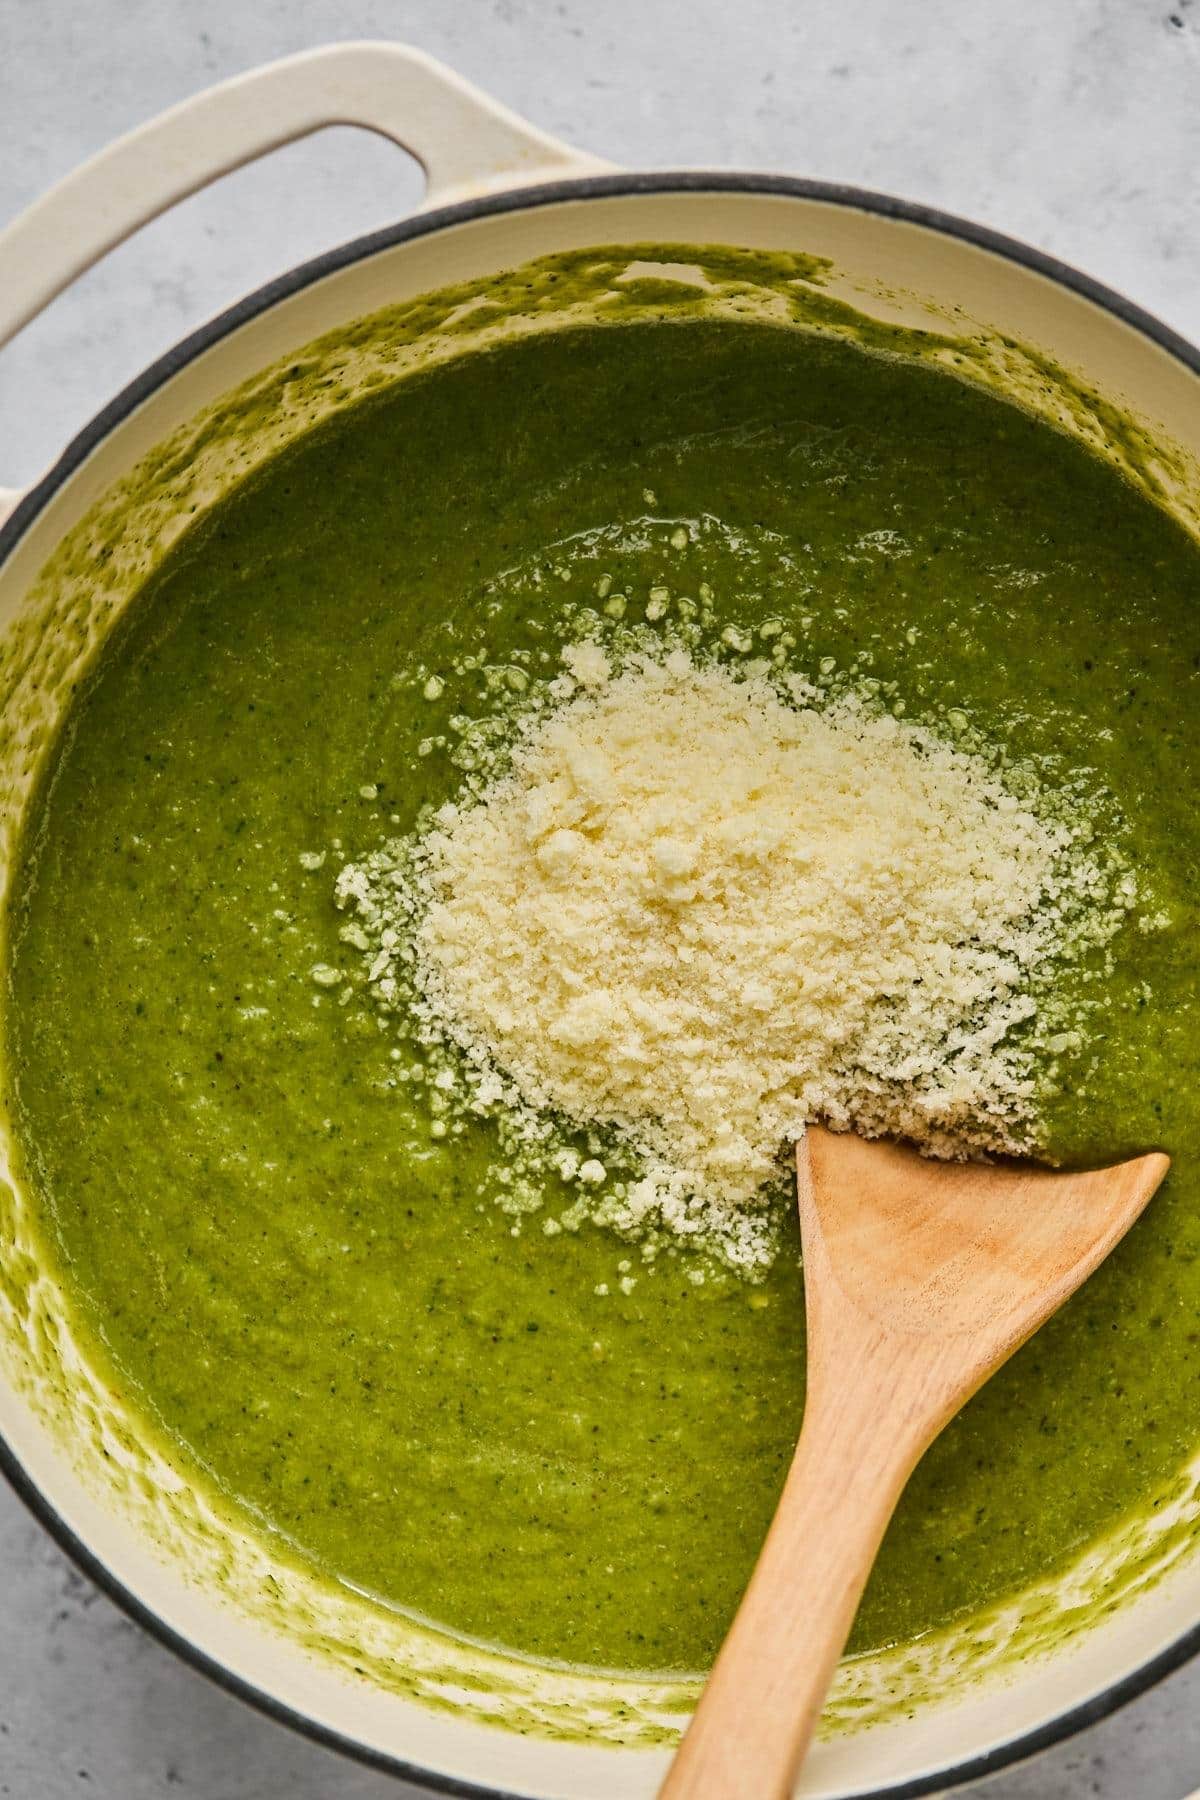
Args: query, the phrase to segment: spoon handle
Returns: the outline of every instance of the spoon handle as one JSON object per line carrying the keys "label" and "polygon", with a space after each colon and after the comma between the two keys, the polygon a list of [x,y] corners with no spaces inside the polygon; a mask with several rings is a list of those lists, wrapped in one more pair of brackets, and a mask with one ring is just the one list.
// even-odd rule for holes
{"label": "spoon handle", "polygon": [[933,1434],[922,1368],[905,1367],[904,1349],[883,1332],[874,1344],[849,1345],[851,1367],[842,1366],[837,1383],[810,1379],[803,1429],[776,1513],[755,1570],[693,1718],[659,1795],[661,1800],[785,1800],[813,1733],[883,1535],[911,1470]]}

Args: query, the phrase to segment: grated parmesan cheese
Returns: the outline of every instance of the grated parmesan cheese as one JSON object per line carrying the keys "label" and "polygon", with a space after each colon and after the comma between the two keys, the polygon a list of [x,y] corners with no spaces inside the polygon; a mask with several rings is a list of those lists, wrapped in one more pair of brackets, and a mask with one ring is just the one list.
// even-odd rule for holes
{"label": "grated parmesan cheese", "polygon": [[[639,1172],[609,1196],[602,1216],[626,1233],[665,1228],[751,1268],[767,1258],[760,1209],[781,1150],[810,1120],[913,1139],[935,1155],[1027,1150],[1037,1142],[1037,1058],[1072,1040],[1053,992],[1055,971],[1087,945],[1104,944],[1136,901],[1136,886],[1092,850],[1080,815],[1006,788],[987,760],[852,695],[829,701],[800,676],[778,684],[750,663],[735,671],[679,648],[632,654],[618,671],[596,641],[567,645],[548,702],[519,721],[507,768],[437,812],[422,832],[341,870],[337,900],[356,917],[376,998],[412,1008],[425,1039],[455,1046],[478,1109],[516,1108],[543,1137],[548,1112],[576,1127],[603,1127],[633,1155]],[[604,1162],[559,1151],[559,1167],[596,1189],[609,1178]]]}

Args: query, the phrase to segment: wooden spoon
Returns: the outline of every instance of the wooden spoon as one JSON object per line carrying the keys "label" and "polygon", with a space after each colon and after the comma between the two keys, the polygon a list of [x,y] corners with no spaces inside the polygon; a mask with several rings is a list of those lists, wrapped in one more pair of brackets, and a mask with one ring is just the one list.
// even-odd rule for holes
{"label": "wooden spoon", "polygon": [[662,1800],[786,1800],[809,1744],[879,1545],[904,1485],[928,1445],[974,1392],[1084,1282],[1133,1224],[1168,1170],[1169,1158],[1153,1153],[1095,1172],[1057,1173],[1029,1166],[933,1162],[897,1145],[811,1127],[796,1149],[808,1332],[807,1395],[799,1444],[756,1569],[661,1793]]}

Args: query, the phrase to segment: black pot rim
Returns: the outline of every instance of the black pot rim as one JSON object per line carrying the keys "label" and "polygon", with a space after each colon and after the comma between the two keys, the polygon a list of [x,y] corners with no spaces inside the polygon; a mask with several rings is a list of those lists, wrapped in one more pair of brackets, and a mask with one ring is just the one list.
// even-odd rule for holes
{"label": "black pot rim", "polygon": [[[1007,236],[937,209],[857,187],[771,174],[689,171],[615,173],[569,179],[477,198],[424,213],[356,239],[304,263],[248,295],[181,340],[128,385],[77,434],[50,470],[28,490],[0,529],[0,564],[69,476],[127,416],[196,357],[274,305],[331,274],[385,250],[474,219],[581,199],[705,192],[778,196],[827,204],[912,224],[983,250],[1076,293],[1135,330],[1200,378],[1200,349],[1123,296],[1059,260]],[[176,1630],[131,1592],[80,1538],[30,1476],[11,1445],[0,1434],[0,1472],[66,1555],[122,1610],[190,1666],[269,1717],[329,1749],[438,1793],[466,1800],[524,1800],[520,1793],[450,1777],[365,1745],[300,1712],[231,1670]],[[1059,1743],[1115,1712],[1200,1652],[1200,1618],[1162,1651],[1085,1701],[1032,1730],[975,1755],[913,1779],[863,1791],[855,1800],[910,1800],[976,1780]]]}

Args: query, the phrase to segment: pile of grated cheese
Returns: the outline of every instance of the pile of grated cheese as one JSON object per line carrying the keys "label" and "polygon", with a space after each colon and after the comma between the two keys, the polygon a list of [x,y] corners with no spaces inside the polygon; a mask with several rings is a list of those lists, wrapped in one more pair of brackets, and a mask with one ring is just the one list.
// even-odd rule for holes
{"label": "pile of grated cheese", "polygon": [[[1137,897],[1133,882],[1093,845],[1086,821],[1006,787],[987,759],[853,697],[823,698],[805,681],[693,658],[686,648],[631,654],[618,669],[598,641],[568,645],[550,703],[520,719],[503,771],[438,810],[419,832],[341,870],[336,889],[377,999],[412,1011],[424,1041],[453,1045],[478,1110],[506,1106],[539,1133],[547,1113],[571,1125],[603,1128],[633,1156],[638,1173],[608,1202],[607,1219],[629,1235],[645,1226],[703,1240],[736,1265],[763,1262],[762,1198],[784,1147],[812,1121],[912,1139],[936,1155],[1028,1150],[1037,1140],[1038,1068],[1071,1033],[1053,994],[1061,964],[1113,935]],[[603,1183],[605,1166],[592,1158],[581,1178]]]}

